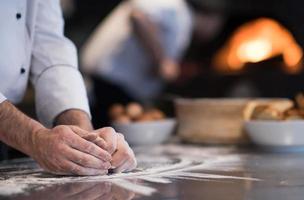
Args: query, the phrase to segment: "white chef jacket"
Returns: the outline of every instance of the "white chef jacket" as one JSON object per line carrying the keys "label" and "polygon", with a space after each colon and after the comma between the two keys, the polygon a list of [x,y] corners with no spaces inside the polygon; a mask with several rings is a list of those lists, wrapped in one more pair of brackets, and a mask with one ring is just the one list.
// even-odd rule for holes
{"label": "white chef jacket", "polygon": [[69,109],[79,109],[89,113],[89,109],[87,97],[82,77],[78,70],[77,55],[76,48],[63,34],[63,20],[59,0],[0,0],[0,104],[7,99],[14,103],[18,103],[22,100],[29,78],[33,84],[35,89],[36,109],[39,120],[47,126],[50,127],[53,123],[55,117],[62,112]]}
{"label": "white chef jacket", "polygon": [[154,67],[152,64],[153,62],[151,57],[145,50],[135,34],[130,21],[130,14],[133,9],[137,9],[144,13],[150,20],[158,25],[161,42],[165,51],[166,55],[174,59],[179,60],[184,51],[189,44],[193,27],[193,23],[192,12],[184,0],[129,0],[120,4],[110,15],[96,30],[85,46],[82,53],[82,58],[84,70],[89,73],[99,76],[108,81],[120,86],[123,89],[131,96],[144,101],[153,99],[160,93],[164,85],[164,83],[160,77],[152,73]]}

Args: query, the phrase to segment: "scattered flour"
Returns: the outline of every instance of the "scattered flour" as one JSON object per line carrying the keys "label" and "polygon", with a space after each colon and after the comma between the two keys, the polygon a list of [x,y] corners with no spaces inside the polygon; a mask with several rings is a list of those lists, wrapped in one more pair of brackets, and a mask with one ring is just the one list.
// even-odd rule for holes
{"label": "scattered flour", "polygon": [[[138,152],[137,157],[139,165],[137,170],[133,172],[107,175],[101,176],[77,177],[59,176],[54,176],[46,174],[40,169],[30,167],[25,169],[3,172],[4,169],[8,169],[13,166],[0,167],[0,171],[2,175],[0,179],[0,196],[4,196],[25,193],[29,190],[35,189],[39,186],[45,188],[53,185],[80,182],[109,182],[132,192],[143,195],[150,195],[158,191],[154,188],[141,183],[142,181],[154,183],[169,184],[175,179],[186,179],[202,181],[203,180],[226,179],[259,181],[259,179],[248,177],[244,177],[220,175],[212,173],[207,173],[209,170],[214,171],[230,171],[237,170],[242,168],[242,160],[241,155],[233,154],[235,148],[210,148],[188,147],[183,147],[176,145],[165,145],[163,146],[151,148],[149,154]],[[135,183],[130,180],[143,180]],[[14,165],[15,168],[20,165]]]}

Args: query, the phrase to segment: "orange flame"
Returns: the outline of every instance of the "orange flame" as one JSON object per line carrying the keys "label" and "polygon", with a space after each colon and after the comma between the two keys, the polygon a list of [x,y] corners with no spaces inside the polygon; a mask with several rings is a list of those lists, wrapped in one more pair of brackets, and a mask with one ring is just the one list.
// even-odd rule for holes
{"label": "orange flame", "polygon": [[301,71],[301,66],[300,64],[303,54],[301,47],[297,44],[291,33],[277,22],[271,19],[265,18],[261,18],[245,24],[238,29],[236,31],[231,38],[215,56],[213,62],[214,66],[220,71],[226,72],[240,70],[244,67],[246,63],[257,63],[282,54],[285,65],[285,70],[290,73],[295,73]]}

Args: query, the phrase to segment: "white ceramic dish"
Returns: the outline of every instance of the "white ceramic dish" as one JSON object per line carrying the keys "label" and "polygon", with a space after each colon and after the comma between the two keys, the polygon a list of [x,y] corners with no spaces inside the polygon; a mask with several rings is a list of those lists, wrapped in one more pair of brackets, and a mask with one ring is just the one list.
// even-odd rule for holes
{"label": "white ceramic dish", "polygon": [[164,119],[166,120],[162,120],[147,122],[136,122],[128,124],[114,123],[113,126],[115,130],[121,133],[125,136],[126,141],[132,146],[147,145],[151,145],[160,144],[167,141],[170,137],[174,130],[175,129],[176,121],[175,119]]}
{"label": "white ceramic dish", "polygon": [[245,130],[252,141],[256,144],[262,146],[265,150],[280,151],[304,151],[304,120],[284,121],[260,121],[251,121],[245,122]]}

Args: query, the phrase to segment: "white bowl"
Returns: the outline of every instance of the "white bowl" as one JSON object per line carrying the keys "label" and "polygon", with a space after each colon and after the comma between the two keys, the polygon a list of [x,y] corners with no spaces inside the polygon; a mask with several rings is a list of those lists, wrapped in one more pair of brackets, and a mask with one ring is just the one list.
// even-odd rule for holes
{"label": "white bowl", "polygon": [[265,147],[276,148],[304,148],[304,120],[284,121],[261,121],[255,120],[257,121],[251,121],[245,122],[245,129],[252,141],[256,144],[261,145]]}
{"label": "white bowl", "polygon": [[141,145],[151,145],[160,144],[167,141],[170,137],[170,136],[173,132],[176,124],[176,120],[174,119],[167,119],[163,120],[144,122],[136,122],[128,124],[116,123],[113,124],[113,126],[117,132],[118,132],[122,133],[125,137],[126,141],[132,146]]}

